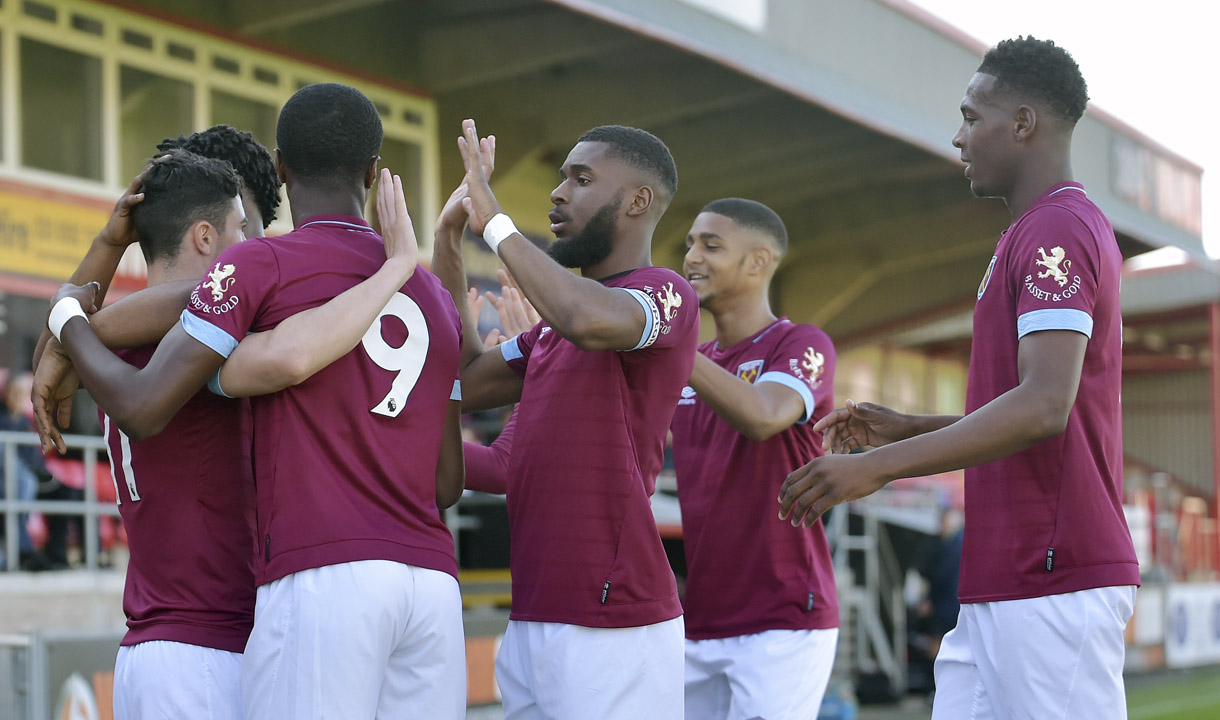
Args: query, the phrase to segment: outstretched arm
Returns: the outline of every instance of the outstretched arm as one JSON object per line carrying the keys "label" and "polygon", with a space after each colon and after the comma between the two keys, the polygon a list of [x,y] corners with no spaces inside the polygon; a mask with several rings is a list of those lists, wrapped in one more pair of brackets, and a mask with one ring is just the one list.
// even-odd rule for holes
{"label": "outstretched arm", "polygon": [[467,485],[470,489],[491,494],[506,494],[507,472],[515,430],[517,413],[515,408],[497,438],[488,446],[470,442],[463,443],[466,465]]}
{"label": "outstretched arm", "polygon": [[780,518],[791,517],[793,525],[811,526],[829,507],[870,494],[894,479],[932,474],[983,464],[1012,454],[1063,432],[1076,398],[1088,337],[1068,329],[1032,332],[1021,338],[1018,348],[1019,385],[973,412],[940,429],[888,444],[866,453],[823,456],[791,473],[780,488]]}
{"label": "outstretched arm", "polygon": [[[223,357],[187,334],[181,325],[174,328],[163,340],[147,366],[139,370],[121,360],[103,345],[82,314],[69,318],[62,328],[59,339],[84,385],[98,404],[133,441],[143,439],[159,433],[176,413],[206,382],[221,367]],[[75,299],[81,307],[91,307],[96,289],[92,284],[82,287],[69,284],[62,287],[53,299],[53,309],[65,298]],[[35,406],[36,419],[41,435],[50,438],[52,426],[50,414]]]}
{"label": "outstretched arm", "polygon": [[238,397],[271,393],[300,383],[356,347],[394,294],[413,276],[418,263],[418,245],[403,193],[401,179],[383,168],[376,201],[388,259],[374,275],[322,305],[286,318],[270,331],[250,334],[243,338],[220,370],[220,386],[226,395]]}
{"label": "outstretched arm", "polygon": [[[554,331],[583,350],[630,350],[638,345],[648,319],[642,305],[627,292],[605,286],[595,280],[579,277],[562,267],[518,232],[514,231],[501,241],[496,250],[528,299]],[[485,177],[481,160],[481,149],[473,120],[464,120],[463,135],[458,141],[466,169],[465,183],[469,196],[462,202],[468,213],[471,232],[482,237],[489,221],[503,213]]]}
{"label": "outstretched arm", "polygon": [[823,450],[834,453],[846,453],[866,447],[878,447],[940,429],[961,420],[962,415],[911,415],[897,412],[887,407],[871,403],[856,403],[848,398],[844,407],[836,410],[819,420],[814,426],[814,431],[824,431]]}
{"label": "outstretched arm", "polygon": [[761,442],[786,429],[803,418],[806,410],[803,398],[792,388],[773,382],[749,383],[730,373],[702,354],[698,352],[690,381],[691,386],[711,409],[743,435],[755,442]]}

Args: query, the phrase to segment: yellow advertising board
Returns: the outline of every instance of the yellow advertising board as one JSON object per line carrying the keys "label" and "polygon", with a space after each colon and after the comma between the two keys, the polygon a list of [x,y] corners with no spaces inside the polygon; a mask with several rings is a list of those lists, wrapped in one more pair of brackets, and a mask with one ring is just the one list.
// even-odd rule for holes
{"label": "yellow advertising board", "polygon": [[[88,249],[93,239],[109,217],[110,209],[105,202],[0,181],[0,272],[11,273],[54,280],[65,280],[72,274]],[[142,285],[147,272],[137,251],[126,256],[116,279],[116,285]]]}

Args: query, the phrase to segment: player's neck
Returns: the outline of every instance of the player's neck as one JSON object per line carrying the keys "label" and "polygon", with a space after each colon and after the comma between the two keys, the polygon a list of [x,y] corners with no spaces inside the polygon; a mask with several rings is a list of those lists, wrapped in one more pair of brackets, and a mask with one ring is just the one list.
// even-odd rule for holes
{"label": "player's neck", "polygon": [[756,334],[775,322],[777,318],[771,309],[766,296],[744,296],[710,310],[715,324],[717,342],[720,348],[728,348]]}
{"label": "player's neck", "polygon": [[354,191],[348,192],[319,188],[306,185],[295,185],[288,194],[294,228],[312,217],[323,215],[342,215],[363,218],[364,194]]}
{"label": "player's neck", "polygon": [[149,287],[167,283],[171,283],[190,280],[197,281],[206,273],[210,265],[203,262],[183,262],[181,257],[176,261],[157,260],[148,265],[146,282]]}
{"label": "player's neck", "polygon": [[1069,154],[1062,154],[1027,164],[1013,186],[1013,190],[1005,198],[1014,222],[1024,214],[1036,200],[1054,186],[1074,179]]}
{"label": "player's neck", "polygon": [[615,238],[612,253],[599,263],[581,268],[582,277],[599,280],[652,265],[651,252],[651,237],[629,239]]}

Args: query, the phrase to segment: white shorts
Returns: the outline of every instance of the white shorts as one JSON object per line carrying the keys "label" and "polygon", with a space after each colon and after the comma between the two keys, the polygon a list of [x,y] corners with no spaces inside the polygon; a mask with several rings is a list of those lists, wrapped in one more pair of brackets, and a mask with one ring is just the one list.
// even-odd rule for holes
{"label": "white shorts", "polygon": [[839,630],[833,628],[812,630],[771,630],[760,633],[727,638],[686,641],[685,710],[687,717],[700,720],[746,720],[760,717],[769,720],[810,720],[817,717],[832,669]]}
{"label": "white shorts", "polygon": [[683,717],[683,621],[681,617],[651,625],[625,628],[592,628],[568,624],[510,621],[496,658],[496,679],[501,692],[505,720],[672,720]]}
{"label": "white shorts", "polygon": [[465,719],[466,669],[460,592],[456,580],[446,573],[383,560],[370,560],[333,565],[297,572],[258,588],[254,628],[246,649],[241,678],[243,711],[247,720],[330,718],[435,718],[439,720]]}
{"label": "white shorts", "polygon": [[116,720],[237,720],[241,718],[240,681],[242,654],[173,641],[147,641],[130,646],[120,646],[116,660],[113,691],[113,707]]}
{"label": "white shorts", "polygon": [[957,627],[944,636],[935,663],[934,720],[1045,720],[1049,718],[1101,718],[1121,720],[1127,717],[1123,675],[1125,648],[1123,632],[1134,608],[1135,586],[1107,587],[1027,599],[961,605]]}

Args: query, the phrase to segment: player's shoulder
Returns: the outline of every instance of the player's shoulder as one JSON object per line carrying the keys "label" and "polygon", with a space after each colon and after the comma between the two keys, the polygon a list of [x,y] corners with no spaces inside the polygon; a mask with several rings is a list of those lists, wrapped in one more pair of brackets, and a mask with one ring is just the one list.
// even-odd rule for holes
{"label": "player's shoulder", "polygon": [[795,323],[786,318],[781,318],[776,327],[776,344],[782,344],[803,343],[816,345],[820,348],[828,348],[833,350],[834,346],[833,341],[827,333],[819,327],[808,323]]}

